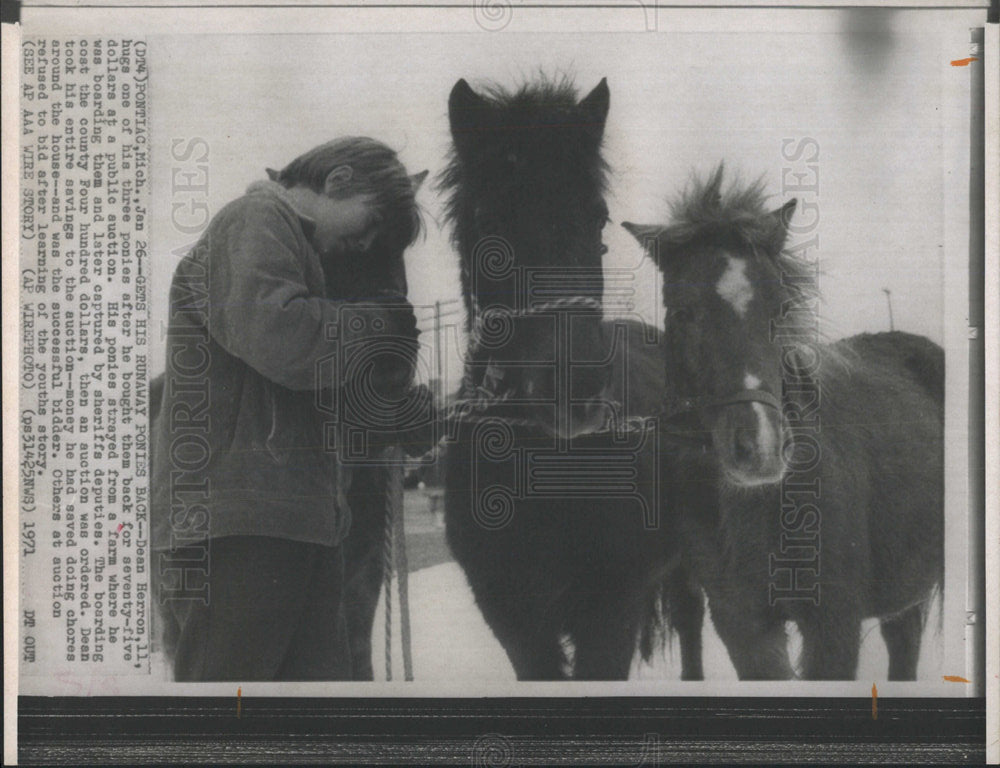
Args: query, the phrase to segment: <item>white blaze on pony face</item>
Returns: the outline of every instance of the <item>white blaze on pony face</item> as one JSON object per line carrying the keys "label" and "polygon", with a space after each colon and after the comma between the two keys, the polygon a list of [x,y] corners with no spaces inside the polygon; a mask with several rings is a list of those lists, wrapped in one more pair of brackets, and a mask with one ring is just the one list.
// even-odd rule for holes
{"label": "white blaze on pony face", "polygon": [[753,287],[746,273],[747,260],[726,254],[727,266],[716,285],[717,294],[732,307],[739,317],[744,317],[753,297]]}

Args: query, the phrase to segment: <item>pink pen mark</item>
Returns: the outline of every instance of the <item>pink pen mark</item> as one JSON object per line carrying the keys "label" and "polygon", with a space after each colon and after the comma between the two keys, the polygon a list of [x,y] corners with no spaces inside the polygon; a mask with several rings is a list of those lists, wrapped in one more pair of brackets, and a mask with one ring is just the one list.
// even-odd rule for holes
{"label": "pink pen mark", "polygon": [[124,523],[119,523],[118,527],[117,528],[116,533],[120,533],[123,529],[124,527]]}

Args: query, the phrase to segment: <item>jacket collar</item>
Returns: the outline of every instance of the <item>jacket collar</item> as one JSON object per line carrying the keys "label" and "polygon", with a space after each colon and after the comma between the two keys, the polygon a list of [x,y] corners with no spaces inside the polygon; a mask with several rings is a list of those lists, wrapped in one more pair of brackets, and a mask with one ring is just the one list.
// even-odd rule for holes
{"label": "jacket collar", "polygon": [[268,180],[261,180],[252,183],[246,190],[246,194],[262,194],[272,196],[280,200],[291,209],[300,221],[304,232],[311,243],[316,226],[316,220],[301,211],[287,191],[280,183]]}

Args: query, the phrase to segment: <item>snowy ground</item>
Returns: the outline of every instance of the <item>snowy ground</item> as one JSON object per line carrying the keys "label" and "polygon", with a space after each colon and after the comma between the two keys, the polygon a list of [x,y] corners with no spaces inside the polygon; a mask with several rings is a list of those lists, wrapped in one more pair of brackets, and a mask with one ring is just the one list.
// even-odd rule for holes
{"label": "snowy ground", "polygon": [[[486,683],[515,681],[515,675],[504,651],[481,616],[462,570],[446,551],[431,543],[439,537],[443,541],[443,530],[429,512],[425,494],[415,491],[406,493],[405,507],[407,539],[436,553],[437,557],[415,559],[432,562],[442,556],[448,560],[409,574],[409,594],[414,680],[436,682],[474,681]],[[857,680],[886,680],[889,657],[876,620],[868,620],[862,626],[863,641]],[[707,680],[736,681],[737,676],[726,651],[707,615],[703,635],[704,670]],[[918,675],[921,680],[938,679],[943,653],[941,638],[938,629],[939,610],[936,602],[927,623]],[[679,651],[676,645],[648,665],[637,657],[633,662],[630,680],[681,680]],[[385,624],[384,601],[380,600],[373,633],[373,664],[377,681],[385,679]],[[403,679],[398,592],[394,581],[392,600],[393,680]],[[789,624],[790,651],[794,660],[798,655],[802,643],[793,624]]]}
{"label": "snowy ground", "polygon": [[[430,513],[427,495],[417,491],[407,491],[405,501],[405,518],[410,564],[419,569],[409,573],[409,599],[414,679],[420,682],[452,684],[466,682],[486,685],[515,682],[515,675],[504,651],[482,618],[461,568],[450,559],[440,521]],[[863,641],[857,680],[886,680],[888,665],[887,652],[876,620],[863,623]],[[723,644],[708,619],[703,630],[704,665],[706,680],[722,682],[737,681],[737,676]],[[935,602],[925,630],[918,679],[939,680],[943,654],[941,637],[938,629],[939,611]],[[650,664],[634,659],[630,679],[680,681],[680,658],[676,644]],[[386,680],[384,594],[379,602],[373,630],[373,664],[376,680]],[[392,599],[392,680],[403,680],[403,673],[398,590],[394,580]],[[157,653],[154,657],[154,676],[165,681],[170,673]],[[789,625],[791,656],[797,657],[801,643],[793,625]]]}
{"label": "snowy ground", "polygon": [[[506,655],[479,613],[463,573],[457,563],[449,562],[411,573],[409,583],[414,680],[450,682],[465,680],[487,682],[513,681],[515,677]],[[876,620],[864,622],[861,656],[857,680],[886,680],[888,657]],[[705,675],[708,680],[735,681],[737,677],[724,646],[710,623],[706,621],[703,637]],[[676,647],[649,665],[636,658],[629,678],[644,680],[680,680],[680,659]],[[937,612],[935,608],[928,622],[918,675],[920,679],[935,679],[941,663],[940,640],[937,631]],[[384,639],[384,603],[380,601],[373,634],[373,656],[376,679],[385,680]],[[393,589],[393,679],[402,679],[402,660],[399,632],[398,597]],[[800,644],[797,634],[791,631],[791,653],[797,657]]]}

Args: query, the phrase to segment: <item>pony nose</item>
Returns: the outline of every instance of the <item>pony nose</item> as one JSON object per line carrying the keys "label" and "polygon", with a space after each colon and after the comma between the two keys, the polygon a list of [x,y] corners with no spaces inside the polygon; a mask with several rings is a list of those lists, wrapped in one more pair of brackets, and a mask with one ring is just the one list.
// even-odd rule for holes
{"label": "pony nose", "polygon": [[772,413],[759,403],[748,403],[730,404],[725,408],[713,430],[713,438],[722,464],[729,479],[738,485],[749,486],[778,482],[783,475],[784,469],[780,451],[780,431]]}
{"label": "pony nose", "polygon": [[749,463],[753,458],[757,445],[756,430],[744,427],[734,430],[734,440],[733,451],[735,460],[739,463]]}

